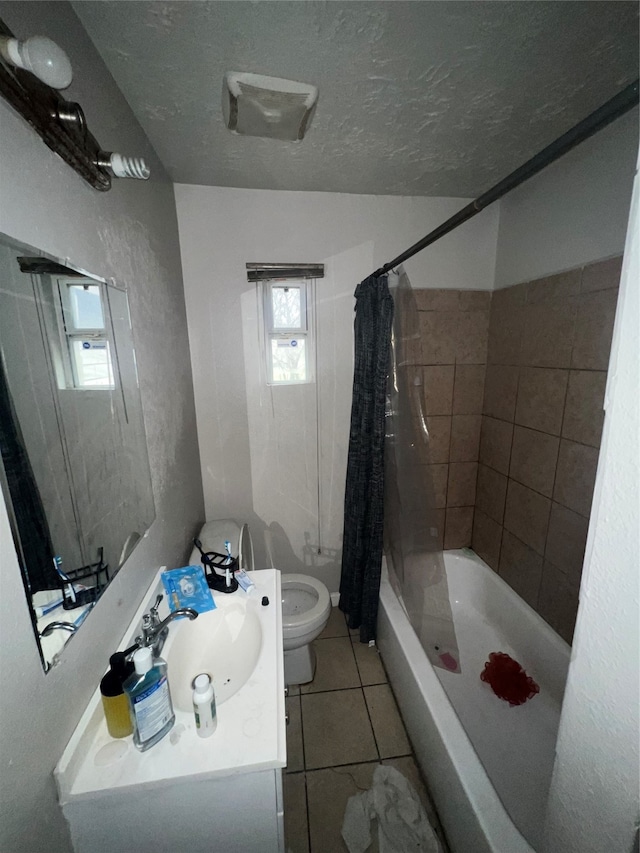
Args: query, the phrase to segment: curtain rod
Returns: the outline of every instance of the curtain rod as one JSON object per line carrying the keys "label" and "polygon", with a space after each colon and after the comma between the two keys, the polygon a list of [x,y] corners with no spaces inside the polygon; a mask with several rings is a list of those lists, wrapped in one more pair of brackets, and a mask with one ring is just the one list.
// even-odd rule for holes
{"label": "curtain rod", "polygon": [[480,212],[487,206],[518,186],[594,134],[618,118],[638,104],[639,98],[639,82],[637,79],[603,105],[483,194],[463,208],[408,249],[372,274],[375,278],[382,275],[438,240]]}

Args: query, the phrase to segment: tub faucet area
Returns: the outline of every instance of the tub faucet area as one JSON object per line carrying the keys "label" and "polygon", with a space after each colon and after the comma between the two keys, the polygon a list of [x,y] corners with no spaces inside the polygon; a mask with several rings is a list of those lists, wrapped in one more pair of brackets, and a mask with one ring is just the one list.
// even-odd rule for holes
{"label": "tub faucet area", "polygon": [[148,613],[144,615],[142,622],[141,635],[136,638],[136,643],[141,647],[146,646],[152,648],[154,656],[159,657],[169,632],[169,625],[175,618],[186,617],[190,620],[196,619],[199,615],[197,611],[191,608],[180,608],[170,613],[165,619],[161,621],[158,614],[158,607],[163,599],[163,595],[158,595],[153,606]]}

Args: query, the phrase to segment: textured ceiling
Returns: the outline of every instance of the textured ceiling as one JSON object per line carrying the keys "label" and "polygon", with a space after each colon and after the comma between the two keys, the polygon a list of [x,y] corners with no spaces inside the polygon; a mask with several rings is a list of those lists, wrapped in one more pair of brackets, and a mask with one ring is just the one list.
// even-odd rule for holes
{"label": "textured ceiling", "polygon": [[[510,1],[320,2],[314,0],[235,2],[120,2],[83,0],[72,4],[175,182],[254,188],[465,197],[478,195],[631,82],[638,74],[638,8],[636,3]],[[224,126],[221,108],[222,77],[226,70],[248,71],[316,84],[320,91],[318,107],[306,138],[300,144],[232,135]]]}

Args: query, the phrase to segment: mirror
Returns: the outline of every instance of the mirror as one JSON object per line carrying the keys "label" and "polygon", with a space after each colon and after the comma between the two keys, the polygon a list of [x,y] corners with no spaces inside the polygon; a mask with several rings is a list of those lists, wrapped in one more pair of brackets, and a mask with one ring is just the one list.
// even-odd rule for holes
{"label": "mirror", "polygon": [[2,454],[0,478],[45,671],[53,665],[65,644],[75,635],[108,585],[153,521],[155,510],[126,291],[0,235],[0,447]]}

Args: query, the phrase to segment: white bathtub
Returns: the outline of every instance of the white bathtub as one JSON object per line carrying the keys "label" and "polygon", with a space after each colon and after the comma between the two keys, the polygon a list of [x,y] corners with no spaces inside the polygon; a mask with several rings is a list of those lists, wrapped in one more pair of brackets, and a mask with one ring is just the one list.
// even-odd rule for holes
{"label": "white bathtub", "polygon": [[[445,551],[445,563],[463,673],[457,675],[431,666],[384,571],[378,621],[378,645],[414,749],[434,799],[453,853],[531,853],[539,847],[552,768],[563,692],[569,663],[570,647],[472,551]],[[513,707],[496,697],[479,676],[491,651],[505,651],[517,660],[540,686],[540,693],[521,706]]]}

